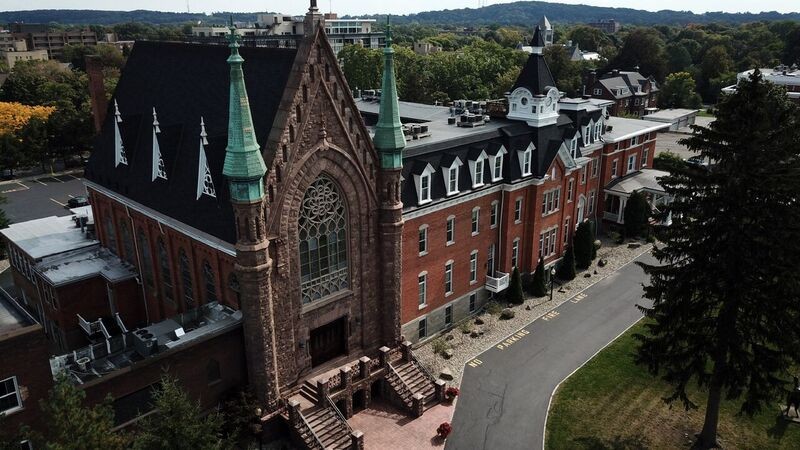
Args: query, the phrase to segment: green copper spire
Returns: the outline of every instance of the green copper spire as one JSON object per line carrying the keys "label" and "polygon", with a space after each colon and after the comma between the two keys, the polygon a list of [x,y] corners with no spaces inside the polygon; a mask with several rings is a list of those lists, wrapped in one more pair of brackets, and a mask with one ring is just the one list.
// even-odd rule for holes
{"label": "green copper spire", "polygon": [[402,167],[402,151],[406,144],[400,119],[399,108],[395,76],[392,42],[392,34],[391,25],[387,15],[386,45],[384,49],[384,63],[380,109],[379,117],[373,141],[381,156],[381,166],[385,169],[396,169]]}
{"label": "green copper spire", "polygon": [[264,196],[262,178],[267,170],[255,134],[242,68],[243,59],[238,52],[240,38],[237,34],[231,17],[230,28],[229,45],[231,52],[227,61],[230,66],[230,84],[228,138],[223,173],[230,181],[231,196],[233,201],[252,202],[260,199]]}

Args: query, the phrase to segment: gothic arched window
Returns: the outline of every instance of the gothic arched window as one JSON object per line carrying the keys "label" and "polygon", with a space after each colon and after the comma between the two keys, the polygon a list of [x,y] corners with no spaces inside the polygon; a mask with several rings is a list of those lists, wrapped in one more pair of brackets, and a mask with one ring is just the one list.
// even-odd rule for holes
{"label": "gothic arched window", "polygon": [[189,260],[184,250],[180,248],[179,255],[179,259],[181,278],[186,309],[193,309],[195,305],[193,294],[192,279],[191,277],[190,264]]}
{"label": "gothic arched window", "polygon": [[110,216],[106,216],[105,220],[106,236],[107,240],[106,244],[108,249],[112,251],[113,253],[118,254],[117,242],[116,237],[113,220]]}
{"label": "gothic arched window", "polygon": [[157,242],[159,263],[162,277],[162,288],[163,298],[169,302],[173,302],[173,291],[172,276],[166,247],[162,238],[159,238]]}
{"label": "gothic arched window", "polygon": [[217,302],[216,285],[216,278],[212,268],[208,261],[204,261],[203,268],[203,272],[206,294],[206,302]]}
{"label": "gothic arched window", "polygon": [[307,303],[320,299],[347,288],[349,284],[348,277],[347,211],[336,185],[328,177],[319,177],[307,190],[301,206],[299,222],[299,243],[302,301]]}
{"label": "gothic arched window", "polygon": [[122,236],[122,242],[124,250],[124,260],[133,265],[135,260],[135,255],[133,243],[129,227],[127,223],[123,221],[120,224],[120,232]]}
{"label": "gothic arched window", "polygon": [[151,253],[147,236],[143,229],[139,228],[138,233],[138,243],[141,256],[141,265],[142,263],[141,271],[147,286],[152,287],[153,285],[153,279],[152,266]]}
{"label": "gothic arched window", "polygon": [[231,273],[228,280],[228,286],[232,293],[236,301],[238,308],[241,308],[241,300],[240,287],[237,276],[233,273]]}

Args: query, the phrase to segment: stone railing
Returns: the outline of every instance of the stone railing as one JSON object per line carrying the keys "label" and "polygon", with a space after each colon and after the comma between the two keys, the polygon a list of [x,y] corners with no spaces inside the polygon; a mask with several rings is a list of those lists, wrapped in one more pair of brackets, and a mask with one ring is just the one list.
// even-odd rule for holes
{"label": "stone railing", "polygon": [[[324,450],[324,446],[321,440],[314,431],[306,419],[300,411],[300,403],[294,400],[290,400],[288,407],[289,419],[291,425],[297,432],[304,441],[304,442],[311,450]],[[303,439],[304,435],[309,437],[309,439]]]}

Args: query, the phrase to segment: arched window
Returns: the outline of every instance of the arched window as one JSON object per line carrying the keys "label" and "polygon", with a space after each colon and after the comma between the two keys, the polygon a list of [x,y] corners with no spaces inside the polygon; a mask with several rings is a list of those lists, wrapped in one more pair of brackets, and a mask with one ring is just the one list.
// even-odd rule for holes
{"label": "arched window", "polygon": [[122,243],[124,250],[124,260],[133,265],[135,264],[135,253],[131,233],[127,223],[123,221],[120,224],[120,230],[122,239]]}
{"label": "arched window", "polygon": [[159,238],[157,242],[159,263],[161,271],[162,285],[162,294],[164,299],[170,302],[173,302],[173,287],[172,276],[166,247],[162,238]]}
{"label": "arched window", "polygon": [[319,177],[307,190],[302,203],[298,224],[299,230],[299,246],[301,273],[301,284],[303,303],[308,303],[325,297],[349,287],[348,274],[347,217],[346,208],[334,183],[328,177]]}
{"label": "arched window", "polygon": [[215,302],[218,300],[216,290],[216,278],[213,270],[211,266],[208,261],[204,261],[203,268],[203,272],[206,294],[206,302]]}
{"label": "arched window", "polygon": [[140,270],[147,286],[152,288],[153,284],[153,278],[151,254],[147,236],[141,228],[138,231],[138,244],[141,257],[141,266]]}
{"label": "arched window", "polygon": [[118,254],[117,242],[116,237],[114,226],[111,216],[109,214],[105,219],[106,244],[108,249],[112,251],[114,254]]}
{"label": "arched window", "polygon": [[179,255],[179,260],[181,277],[184,299],[187,310],[192,309],[196,306],[194,301],[190,265],[189,260],[184,250],[180,248]]}
{"label": "arched window", "polygon": [[236,301],[238,308],[242,309],[241,308],[241,298],[240,287],[237,276],[233,273],[231,273],[228,280],[228,287],[231,291],[233,295],[232,296]]}

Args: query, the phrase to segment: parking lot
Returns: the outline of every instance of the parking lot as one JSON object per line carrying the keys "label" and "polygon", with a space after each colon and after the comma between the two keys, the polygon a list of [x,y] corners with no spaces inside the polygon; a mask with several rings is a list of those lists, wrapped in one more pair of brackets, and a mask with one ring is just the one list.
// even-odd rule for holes
{"label": "parking lot", "polygon": [[73,175],[42,176],[38,178],[3,182],[0,186],[0,194],[8,200],[2,207],[11,223],[17,223],[44,217],[70,215],[66,205],[70,198],[85,195],[86,192],[81,174],[77,173]]}

